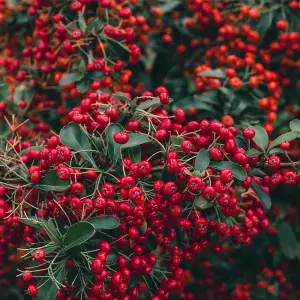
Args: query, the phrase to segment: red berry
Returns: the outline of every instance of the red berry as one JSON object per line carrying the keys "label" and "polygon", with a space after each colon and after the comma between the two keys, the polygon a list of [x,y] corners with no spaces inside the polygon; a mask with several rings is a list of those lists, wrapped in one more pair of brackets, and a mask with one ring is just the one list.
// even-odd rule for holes
{"label": "red berry", "polygon": [[36,286],[34,285],[29,285],[27,289],[27,291],[29,295],[29,296],[33,297],[37,295],[38,294],[38,290]]}
{"label": "red berry", "polygon": [[40,249],[36,249],[33,253],[33,259],[36,261],[40,261],[44,260],[45,256],[46,258],[46,252],[45,254],[44,250]]}
{"label": "red berry", "polygon": [[127,143],[129,139],[129,135],[127,133],[123,132],[118,132],[114,134],[113,137],[114,141],[119,144],[125,144]]}

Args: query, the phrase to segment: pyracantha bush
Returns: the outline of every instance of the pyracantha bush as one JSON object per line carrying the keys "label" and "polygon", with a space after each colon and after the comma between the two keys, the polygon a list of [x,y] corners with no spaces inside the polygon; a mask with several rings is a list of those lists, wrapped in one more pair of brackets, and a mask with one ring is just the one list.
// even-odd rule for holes
{"label": "pyracantha bush", "polygon": [[[29,295],[54,299],[76,298],[101,299],[167,299],[172,295],[180,295],[189,299],[193,298],[192,294],[184,292],[185,271],[183,266],[200,254],[210,252],[222,255],[222,243],[230,241],[233,247],[250,245],[259,233],[268,229],[270,223],[263,210],[271,208],[270,190],[280,184],[295,185],[298,180],[297,162],[290,162],[288,151],[290,145],[299,135],[299,120],[291,121],[291,131],[270,142],[266,131],[260,126],[249,127],[239,131],[234,127],[226,128],[218,121],[196,120],[187,121],[184,110],[177,108],[172,116],[162,106],[172,101],[164,87],[158,87],[155,92],[157,96],[145,96],[132,99],[121,93],[114,94],[104,103],[93,92],[68,114],[69,123],[56,135],[51,136],[44,144],[32,147],[16,146],[8,140],[2,156],[1,205],[3,258],[8,244],[22,245],[26,267],[21,272]],[[294,171],[281,172],[281,167],[295,167]],[[268,176],[262,169],[270,170]]]}

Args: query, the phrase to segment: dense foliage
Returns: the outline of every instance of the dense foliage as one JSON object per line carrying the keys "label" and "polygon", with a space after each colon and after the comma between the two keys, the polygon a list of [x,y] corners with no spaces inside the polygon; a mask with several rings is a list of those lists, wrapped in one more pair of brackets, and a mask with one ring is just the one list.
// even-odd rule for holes
{"label": "dense foliage", "polygon": [[27,296],[49,300],[60,299],[119,300],[152,299],[298,299],[300,295],[298,273],[300,252],[298,207],[300,119],[299,100],[300,1],[293,1],[177,0],[154,1],[122,0],[90,0],[68,1],[33,0],[29,1],[0,0],[0,279],[0,288],[15,285]]}

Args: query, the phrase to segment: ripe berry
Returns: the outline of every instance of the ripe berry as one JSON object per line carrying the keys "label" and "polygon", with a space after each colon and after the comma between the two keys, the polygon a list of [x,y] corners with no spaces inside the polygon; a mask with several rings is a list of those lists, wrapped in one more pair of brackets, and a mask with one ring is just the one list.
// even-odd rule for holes
{"label": "ripe berry", "polygon": [[232,171],[228,169],[225,169],[221,171],[220,174],[220,178],[221,182],[226,183],[228,183],[232,181],[234,177],[233,173]]}
{"label": "ripe berry", "polygon": [[44,250],[40,249],[36,249],[33,253],[33,259],[36,261],[40,261],[44,260],[45,256],[46,258],[46,252],[45,254]]}
{"label": "ripe berry", "polygon": [[33,297],[37,295],[38,294],[38,290],[36,286],[34,285],[29,285],[27,289],[27,291],[29,295],[29,296]]}
{"label": "ripe berry", "polygon": [[275,155],[272,155],[268,158],[267,163],[270,168],[277,169],[279,167],[281,162],[279,157]]}
{"label": "ripe berry", "polygon": [[114,134],[113,137],[114,141],[118,144],[125,144],[127,143],[129,139],[129,135],[127,133],[123,132],[118,132]]}

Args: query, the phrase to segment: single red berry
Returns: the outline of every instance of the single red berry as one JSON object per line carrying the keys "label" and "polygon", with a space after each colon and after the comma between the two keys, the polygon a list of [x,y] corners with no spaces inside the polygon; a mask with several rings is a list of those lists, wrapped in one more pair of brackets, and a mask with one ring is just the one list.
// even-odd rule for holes
{"label": "single red berry", "polygon": [[229,169],[225,169],[221,171],[220,174],[220,178],[221,182],[226,183],[228,183],[232,181],[234,177],[233,172]]}
{"label": "single red berry", "polygon": [[33,297],[37,295],[38,294],[38,290],[36,286],[34,285],[29,285],[27,289],[27,291],[29,295],[29,296]]}
{"label": "single red berry", "polygon": [[129,135],[127,133],[123,132],[118,132],[114,134],[113,137],[114,141],[119,144],[125,144],[127,143],[129,139]]}
{"label": "single red berry", "polygon": [[190,191],[194,193],[198,193],[203,187],[204,184],[202,179],[198,177],[195,176],[191,176],[188,181],[188,187]]}
{"label": "single red berry", "polygon": [[25,270],[23,274],[23,280],[26,281],[30,281],[31,280],[33,276],[31,271],[27,270]]}
{"label": "single red berry", "polygon": [[36,249],[33,253],[33,259],[36,261],[40,261],[44,260],[45,256],[46,258],[46,252],[45,254],[44,250],[40,249]]}

